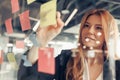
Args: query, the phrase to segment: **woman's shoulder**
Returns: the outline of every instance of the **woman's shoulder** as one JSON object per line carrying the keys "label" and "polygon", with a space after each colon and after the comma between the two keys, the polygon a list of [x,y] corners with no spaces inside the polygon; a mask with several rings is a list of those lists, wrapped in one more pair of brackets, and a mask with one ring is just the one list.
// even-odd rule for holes
{"label": "woman's shoulder", "polygon": [[71,56],[72,52],[72,50],[70,49],[66,49],[68,50],[62,50],[60,56],[66,56],[64,57]]}
{"label": "woman's shoulder", "polygon": [[71,58],[72,51],[70,49],[68,50],[62,50],[60,54],[56,57],[56,63],[58,63],[62,66],[65,66],[70,58]]}
{"label": "woman's shoulder", "polygon": [[116,68],[120,73],[120,60],[116,60]]}

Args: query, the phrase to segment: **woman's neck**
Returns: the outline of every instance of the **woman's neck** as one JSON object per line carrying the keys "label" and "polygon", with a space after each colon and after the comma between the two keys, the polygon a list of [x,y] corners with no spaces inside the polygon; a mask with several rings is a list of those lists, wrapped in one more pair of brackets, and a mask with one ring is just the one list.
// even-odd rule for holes
{"label": "woman's neck", "polygon": [[98,64],[103,64],[104,60],[103,54],[102,50],[101,52],[96,52],[93,50],[84,50],[83,52],[85,55],[85,57],[89,65]]}

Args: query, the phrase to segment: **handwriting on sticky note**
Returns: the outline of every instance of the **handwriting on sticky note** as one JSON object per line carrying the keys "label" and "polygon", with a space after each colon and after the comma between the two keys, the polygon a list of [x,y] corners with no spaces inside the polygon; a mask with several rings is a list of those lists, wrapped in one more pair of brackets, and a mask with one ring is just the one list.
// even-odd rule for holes
{"label": "handwriting on sticky note", "polygon": [[20,8],[19,9],[19,4],[18,0],[11,0],[12,12],[13,13],[17,12]]}
{"label": "handwriting on sticky note", "polygon": [[31,27],[29,16],[29,10],[28,10],[26,11],[25,11],[19,15],[20,19],[21,27],[22,27],[22,31],[24,31],[32,28]]}
{"label": "handwriting on sticky note", "polygon": [[55,60],[53,55],[54,51],[54,49],[52,48],[47,48],[45,49],[39,49],[38,54],[39,55],[38,62],[38,71],[41,72],[52,74],[56,73],[55,72]]}
{"label": "handwriting on sticky note", "polygon": [[52,0],[48,2],[41,5],[40,10],[40,27],[45,27],[49,25],[53,25],[56,24],[56,0]]}
{"label": "handwriting on sticky note", "polygon": [[13,33],[12,23],[12,19],[10,18],[6,20],[5,23],[7,33],[9,34]]}
{"label": "handwriting on sticky note", "polygon": [[19,48],[24,48],[25,46],[24,41],[22,40],[16,40],[16,47]]}

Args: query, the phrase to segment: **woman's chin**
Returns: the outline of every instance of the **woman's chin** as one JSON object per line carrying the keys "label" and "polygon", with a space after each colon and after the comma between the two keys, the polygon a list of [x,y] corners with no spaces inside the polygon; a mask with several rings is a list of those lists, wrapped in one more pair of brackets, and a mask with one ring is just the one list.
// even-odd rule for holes
{"label": "woman's chin", "polygon": [[92,44],[88,43],[90,44],[84,44],[83,48],[84,47],[92,49],[98,46],[94,45],[96,44]]}

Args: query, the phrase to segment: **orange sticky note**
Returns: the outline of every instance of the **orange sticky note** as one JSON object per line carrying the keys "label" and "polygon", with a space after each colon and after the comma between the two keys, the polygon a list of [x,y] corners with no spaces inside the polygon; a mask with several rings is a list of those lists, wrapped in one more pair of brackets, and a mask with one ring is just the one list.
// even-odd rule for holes
{"label": "orange sticky note", "polygon": [[23,13],[19,14],[20,20],[22,31],[24,31],[32,28],[31,27],[29,16],[29,10],[25,11]]}
{"label": "orange sticky note", "polygon": [[14,13],[18,11],[19,11],[20,7],[19,9],[19,4],[18,0],[11,0],[12,13]]}
{"label": "orange sticky note", "polygon": [[13,33],[12,23],[12,19],[10,18],[6,20],[5,23],[7,33],[9,34]]}
{"label": "orange sticky note", "polygon": [[17,40],[16,43],[16,48],[24,48],[25,46],[24,41],[22,40]]}
{"label": "orange sticky note", "polygon": [[54,74],[55,72],[55,60],[53,55],[54,51],[54,49],[52,48],[48,48],[42,49],[41,47],[38,51],[39,58],[38,59],[38,71],[41,72],[45,73]]}
{"label": "orange sticky note", "polygon": [[2,64],[3,60],[3,52],[4,51],[0,50],[0,64]]}

